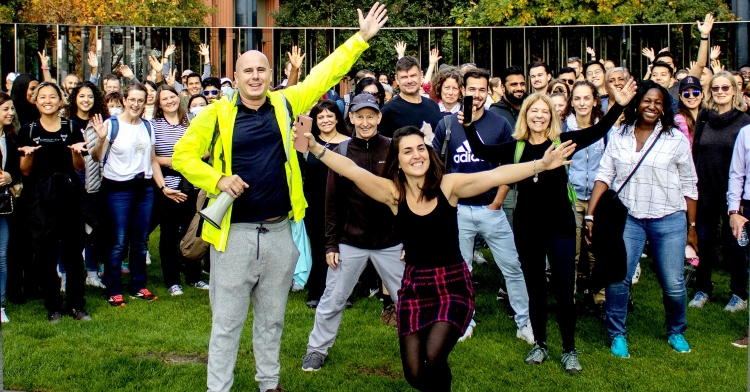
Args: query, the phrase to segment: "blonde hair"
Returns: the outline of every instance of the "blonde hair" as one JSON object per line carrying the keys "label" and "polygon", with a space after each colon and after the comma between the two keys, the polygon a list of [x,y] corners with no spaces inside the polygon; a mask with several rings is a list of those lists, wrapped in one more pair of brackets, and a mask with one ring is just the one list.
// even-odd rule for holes
{"label": "blonde hair", "polygon": [[718,104],[714,100],[713,92],[711,90],[712,85],[715,80],[720,77],[726,78],[734,91],[734,95],[732,101],[732,108],[741,111],[744,109],[744,103],[742,99],[742,93],[733,75],[727,71],[720,71],[713,76],[709,82],[708,97],[705,105],[706,109],[718,111]]}
{"label": "blonde hair", "polygon": [[559,138],[562,131],[560,120],[555,109],[554,103],[551,100],[547,95],[540,93],[533,93],[526,98],[522,104],[512,137],[517,140],[528,140],[531,132],[528,126],[527,118],[527,114],[531,106],[538,101],[541,100],[545,102],[550,112],[550,123],[547,129],[546,136],[548,139],[553,141]]}

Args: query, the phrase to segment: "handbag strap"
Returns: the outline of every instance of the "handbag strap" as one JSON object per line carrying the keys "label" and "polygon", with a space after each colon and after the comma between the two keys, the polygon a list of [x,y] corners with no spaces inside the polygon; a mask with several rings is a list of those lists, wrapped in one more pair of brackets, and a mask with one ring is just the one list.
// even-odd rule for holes
{"label": "handbag strap", "polygon": [[[663,130],[658,133],[656,138],[654,141],[646,151],[636,165],[624,182],[623,182],[618,190],[617,189],[616,195],[618,195],[633,176],[645,158],[651,150],[655,145],[661,135],[664,131]],[[632,131],[635,132],[635,129]]]}

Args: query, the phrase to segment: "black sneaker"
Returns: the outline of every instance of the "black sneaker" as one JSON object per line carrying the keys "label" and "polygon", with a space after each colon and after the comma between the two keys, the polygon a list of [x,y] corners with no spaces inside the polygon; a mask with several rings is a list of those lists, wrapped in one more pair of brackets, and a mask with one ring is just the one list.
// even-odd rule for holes
{"label": "black sneaker", "polygon": [[54,311],[56,312],[50,312],[48,315],[48,320],[51,324],[55,324],[62,320],[62,314],[58,311]]}
{"label": "black sneaker", "polygon": [[92,320],[92,317],[87,313],[83,310],[77,309],[71,309],[70,314],[75,320],[84,321],[88,321]]}

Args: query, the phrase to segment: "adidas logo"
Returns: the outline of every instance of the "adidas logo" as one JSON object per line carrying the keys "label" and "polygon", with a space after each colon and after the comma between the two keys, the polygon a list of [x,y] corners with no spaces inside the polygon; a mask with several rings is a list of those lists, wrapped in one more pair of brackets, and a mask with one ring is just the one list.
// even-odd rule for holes
{"label": "adidas logo", "polygon": [[475,157],[471,150],[468,140],[465,140],[462,145],[457,148],[456,153],[452,156],[455,163],[481,162],[482,160]]}

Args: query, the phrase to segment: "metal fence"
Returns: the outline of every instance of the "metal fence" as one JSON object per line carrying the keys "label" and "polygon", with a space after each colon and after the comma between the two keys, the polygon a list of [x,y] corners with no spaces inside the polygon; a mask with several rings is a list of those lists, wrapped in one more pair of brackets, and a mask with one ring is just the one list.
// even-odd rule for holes
{"label": "metal fence", "polygon": [[[274,64],[284,64],[284,56],[293,44],[301,46],[305,52],[307,69],[322,59],[354,32],[354,28],[218,28],[198,27],[192,28],[160,27],[0,24],[0,70],[4,76],[12,71],[42,75],[37,52],[46,49],[51,59],[51,73],[59,79],[70,73],[87,78],[90,72],[85,55],[90,50],[98,53],[101,74],[107,74],[119,64],[128,64],[140,79],[144,79],[149,67],[148,54],[160,55],[168,44],[175,44],[178,50],[169,61],[179,70],[188,69],[198,70],[202,61],[198,53],[199,42],[212,43],[212,74],[219,77],[232,74],[236,54],[248,49],[262,49]],[[679,67],[687,68],[696,57],[700,39],[695,23],[685,24],[473,28],[439,27],[386,28],[379,34],[408,42],[423,64],[427,64],[429,48],[439,47],[444,61],[449,64],[473,63],[490,70],[494,76],[502,69],[514,64],[526,67],[533,61],[545,61],[555,70],[565,66],[568,57],[578,56],[585,60],[587,45],[596,49],[598,58],[613,60],[616,64],[628,67],[634,75],[643,75],[647,63],[641,52],[642,47],[652,47],[656,50],[668,46],[675,57]],[[719,22],[714,25],[710,44],[722,46],[721,62],[730,70],[748,62],[748,22]],[[283,78],[282,67],[274,66],[275,82]],[[383,70],[392,74],[393,69]]]}

